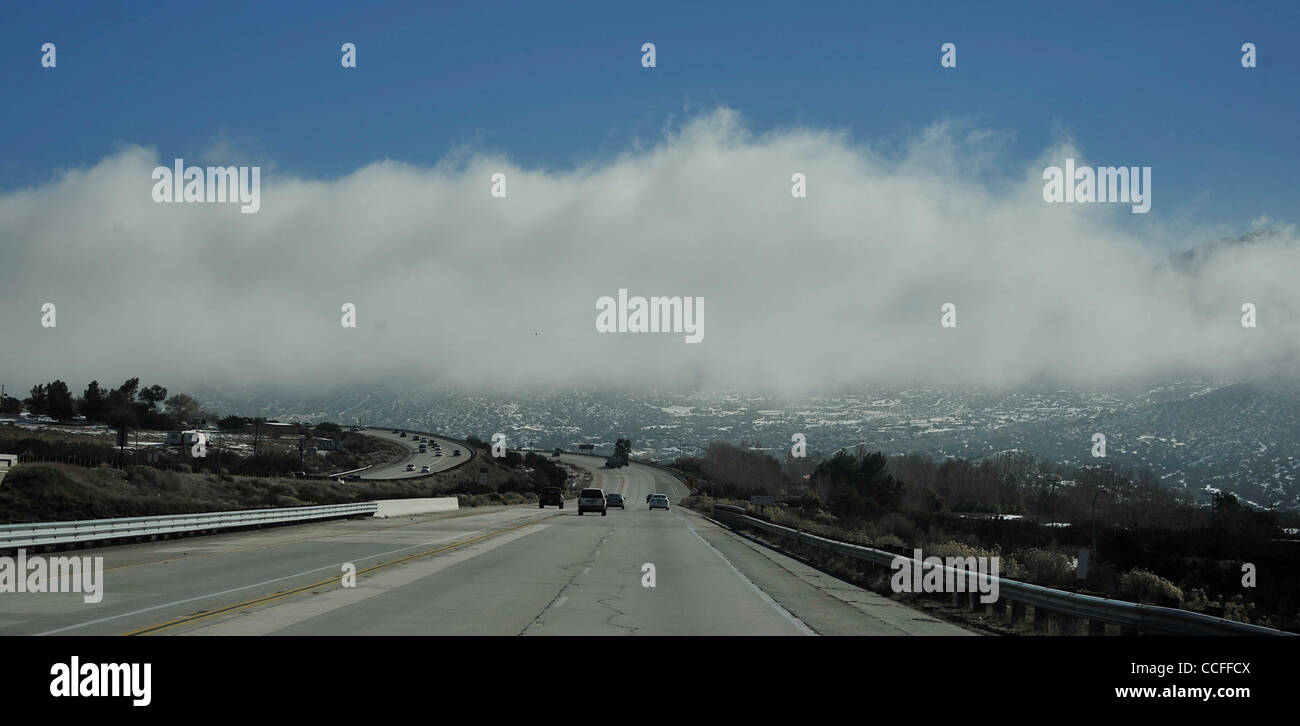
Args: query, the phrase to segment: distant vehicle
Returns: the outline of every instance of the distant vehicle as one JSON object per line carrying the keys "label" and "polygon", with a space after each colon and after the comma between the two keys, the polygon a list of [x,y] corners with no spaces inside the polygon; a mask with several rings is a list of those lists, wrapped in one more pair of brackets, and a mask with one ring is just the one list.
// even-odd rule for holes
{"label": "distant vehicle", "polygon": [[604,493],[601,489],[583,489],[579,496],[578,503],[578,513],[580,517],[585,511],[599,511],[603,516],[607,516],[607,506]]}
{"label": "distant vehicle", "polygon": [[669,511],[669,500],[664,494],[654,494],[650,496],[649,505],[649,509],[662,508]]}
{"label": "distant vehicle", "polygon": [[359,474],[354,473],[347,476],[347,480],[355,481],[360,479],[361,478]]}
{"label": "distant vehicle", "polygon": [[539,494],[539,508],[543,508],[548,505],[553,505],[564,509],[564,501],[563,490],[558,487],[544,487]]}
{"label": "distant vehicle", "polygon": [[443,455],[439,452],[435,452],[434,455],[436,457],[440,457]]}
{"label": "distant vehicle", "polygon": [[430,468],[428,465],[424,465],[423,467],[422,465],[421,473],[428,473],[430,472]]}
{"label": "distant vehicle", "polygon": [[553,457],[560,457],[563,453],[563,449],[559,447],[555,447],[553,454]]}
{"label": "distant vehicle", "polygon": [[407,433],[403,431],[404,432],[400,432],[399,437],[404,438],[408,437],[407,436]]}
{"label": "distant vehicle", "polygon": [[296,471],[292,473],[295,478],[303,478],[309,475],[304,471]]}
{"label": "distant vehicle", "polygon": [[427,447],[423,445],[422,444],[419,448],[418,452],[421,453],[427,453]]}
{"label": "distant vehicle", "polygon": [[605,468],[617,468],[627,466],[631,443],[630,439],[623,439],[621,438],[616,440],[615,450],[612,456],[608,457],[605,464]]}
{"label": "distant vehicle", "polygon": [[452,455],[453,456],[459,456],[461,453],[459,449],[454,449]]}
{"label": "distant vehicle", "polygon": [[396,434],[398,434],[402,432],[398,429],[393,429],[391,433]]}
{"label": "distant vehicle", "polygon": [[619,493],[608,493],[605,498],[608,507],[617,507],[621,509],[625,509],[625,501],[623,495]]}
{"label": "distant vehicle", "polygon": [[406,471],[411,472],[409,471],[414,471],[414,464],[407,464],[406,467]]}

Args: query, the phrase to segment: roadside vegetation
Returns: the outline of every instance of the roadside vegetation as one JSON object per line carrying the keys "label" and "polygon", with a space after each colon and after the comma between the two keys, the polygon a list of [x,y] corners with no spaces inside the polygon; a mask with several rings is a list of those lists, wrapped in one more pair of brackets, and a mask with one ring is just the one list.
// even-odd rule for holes
{"label": "roadside vegetation", "polygon": [[[918,547],[925,556],[998,556],[1003,576],[1048,586],[1193,610],[1227,618],[1292,630],[1300,630],[1300,583],[1293,575],[1300,567],[1300,539],[1285,530],[1299,526],[1296,515],[1253,509],[1226,493],[1197,499],[1162,487],[1149,474],[1107,467],[1062,469],[1016,452],[977,461],[845,452],[783,464],[765,454],[740,446],[713,444],[711,457],[677,460],[674,467],[693,479],[695,496],[682,503],[707,508],[716,502],[742,506],[754,516],[823,536],[911,556]],[[1094,526],[1098,553],[1085,581],[1077,578],[1076,559],[1081,549],[1091,548]],[[1255,587],[1243,586],[1243,564],[1254,566]],[[754,507],[750,496],[773,496],[777,506]],[[873,583],[888,591],[888,582]]]}
{"label": "roadside vegetation", "polygon": [[[537,503],[537,492],[544,486],[564,486],[570,470],[546,457],[532,453],[496,459],[485,451],[470,464],[424,477],[386,481],[337,481],[332,478],[303,478],[281,475],[298,467],[299,454],[289,449],[245,457],[228,454],[216,469],[217,457],[189,459],[188,448],[181,447],[157,464],[114,467],[117,451],[82,434],[0,427],[0,450],[35,450],[48,461],[19,464],[0,483],[0,523],[72,520],[343,503],[398,498],[456,496],[461,507]],[[385,461],[406,451],[396,443],[354,432],[330,431],[330,425],[318,424],[313,430],[338,435],[346,450],[319,457],[319,467],[335,470],[358,467],[372,457]],[[79,465],[49,460],[63,457],[78,460]]]}

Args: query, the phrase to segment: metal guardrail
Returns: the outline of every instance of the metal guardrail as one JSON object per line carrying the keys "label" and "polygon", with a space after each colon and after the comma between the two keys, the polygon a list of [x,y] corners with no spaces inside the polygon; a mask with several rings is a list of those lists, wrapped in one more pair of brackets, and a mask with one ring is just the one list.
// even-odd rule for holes
{"label": "metal guardrail", "polygon": [[0,525],[0,550],[51,545],[69,544],[175,533],[194,532],[271,524],[309,521],[372,514],[378,510],[378,502],[371,502],[271,509],[71,521]]}
{"label": "metal guardrail", "polygon": [[[1297,634],[1261,626],[1248,624],[1175,608],[1135,603],[1070,592],[955,568],[943,567],[945,574],[950,571],[964,578],[976,578],[980,584],[991,586],[990,579],[997,579],[999,597],[1047,611],[1081,619],[1114,624],[1139,631],[1183,635],[1280,635],[1293,636]],[[732,526],[745,526],[795,540],[802,544],[889,568],[897,557],[906,557],[894,553],[821,537],[747,516],[741,508],[725,505],[714,505],[714,517]]]}

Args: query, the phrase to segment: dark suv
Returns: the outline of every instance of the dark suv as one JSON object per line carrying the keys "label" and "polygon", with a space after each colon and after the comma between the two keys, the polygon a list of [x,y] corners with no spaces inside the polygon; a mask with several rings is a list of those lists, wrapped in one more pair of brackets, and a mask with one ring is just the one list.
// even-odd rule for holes
{"label": "dark suv", "polygon": [[539,508],[543,508],[548,505],[554,505],[564,509],[564,501],[563,490],[558,487],[544,487],[539,494]]}

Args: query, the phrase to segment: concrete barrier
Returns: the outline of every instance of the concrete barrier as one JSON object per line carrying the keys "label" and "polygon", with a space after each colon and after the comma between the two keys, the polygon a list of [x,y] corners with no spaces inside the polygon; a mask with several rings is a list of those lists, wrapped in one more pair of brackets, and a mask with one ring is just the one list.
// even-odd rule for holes
{"label": "concrete barrier", "polygon": [[373,516],[381,518],[458,510],[458,501],[456,497],[445,497],[441,498],[422,498],[383,500],[377,501],[378,509]]}

